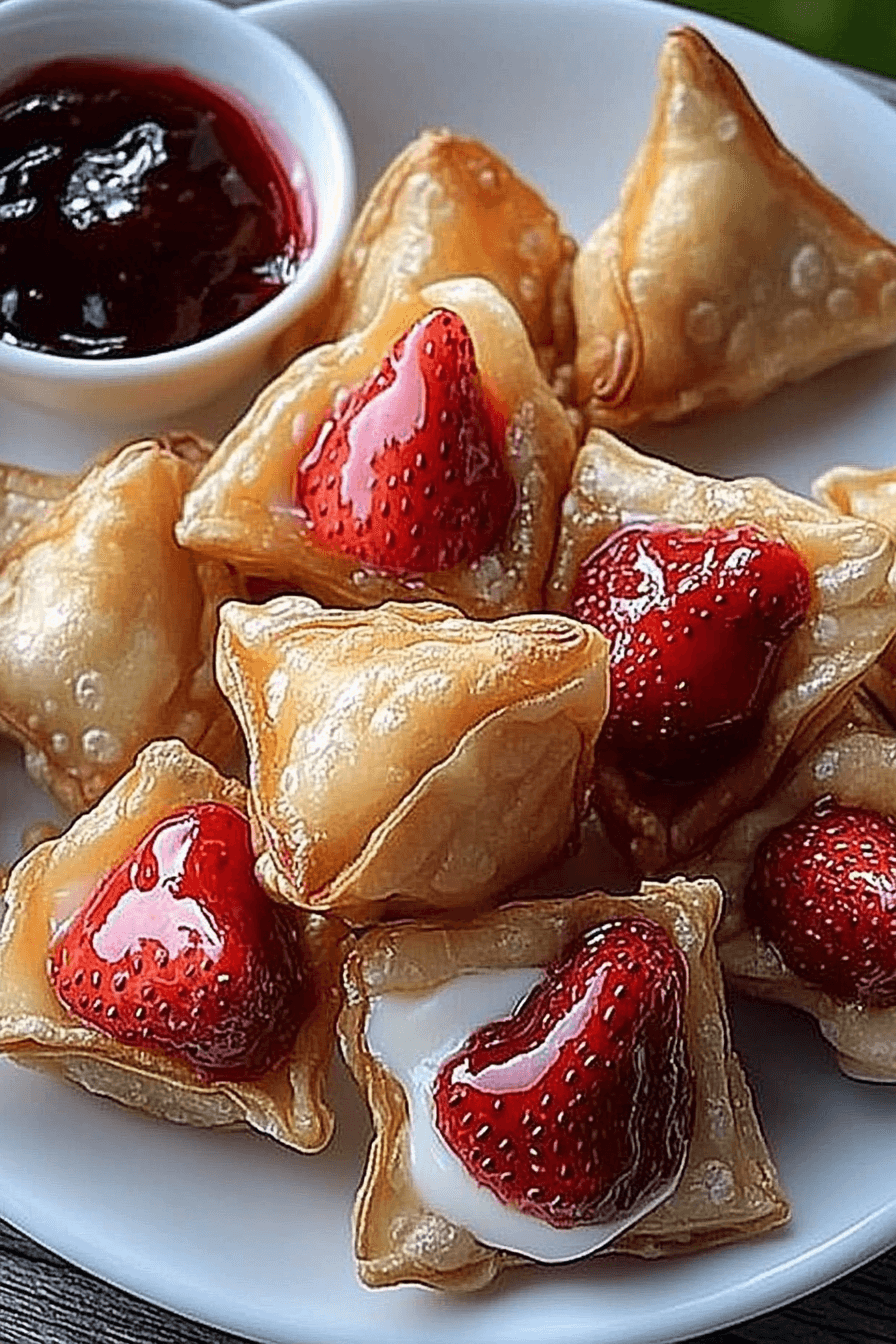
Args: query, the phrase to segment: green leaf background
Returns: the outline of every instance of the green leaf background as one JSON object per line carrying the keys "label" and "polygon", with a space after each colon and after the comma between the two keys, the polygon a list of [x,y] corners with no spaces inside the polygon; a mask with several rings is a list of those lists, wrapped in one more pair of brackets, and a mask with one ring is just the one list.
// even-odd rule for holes
{"label": "green leaf background", "polygon": [[763,32],[815,54],[896,78],[896,0],[737,0],[730,2],[701,3],[697,0],[689,8],[721,17]]}

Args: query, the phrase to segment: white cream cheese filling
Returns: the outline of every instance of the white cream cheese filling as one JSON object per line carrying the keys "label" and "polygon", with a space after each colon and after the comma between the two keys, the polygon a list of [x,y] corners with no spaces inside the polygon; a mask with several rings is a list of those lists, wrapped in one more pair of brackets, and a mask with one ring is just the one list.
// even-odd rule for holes
{"label": "white cream cheese filling", "polygon": [[455,1052],[476,1028],[510,1014],[542,976],[540,968],[468,973],[424,994],[385,994],[372,998],[366,1031],[369,1050],[403,1086],[409,1106],[411,1174],[417,1194],[428,1208],[471,1232],[481,1243],[552,1264],[577,1259],[599,1250],[669,1196],[678,1182],[680,1170],[652,1202],[615,1221],[562,1230],[502,1202],[491,1190],[477,1182],[441,1136],[435,1122],[434,1083],[443,1062]]}

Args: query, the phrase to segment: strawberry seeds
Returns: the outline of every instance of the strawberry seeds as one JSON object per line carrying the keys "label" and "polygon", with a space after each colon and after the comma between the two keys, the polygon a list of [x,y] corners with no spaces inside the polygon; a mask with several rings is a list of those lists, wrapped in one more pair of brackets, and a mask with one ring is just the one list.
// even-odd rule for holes
{"label": "strawberry seeds", "polygon": [[648,1207],[676,1180],[687,1154],[692,1124],[692,1084],[682,1025],[688,978],[686,959],[661,926],[643,916],[610,921],[588,932],[551,968],[511,1016],[479,1028],[440,1069],[435,1086],[435,1123],[447,1143],[478,1183],[487,1187],[503,1202],[559,1228],[612,1221]]}
{"label": "strawberry seeds", "polygon": [[803,561],[785,541],[767,537],[751,526],[697,530],[660,522],[627,526],[611,534],[581,565],[569,605],[570,613],[600,629],[610,639],[611,704],[604,735],[640,772],[671,783],[705,778],[746,749],[766,702],[772,674],[786,639],[806,617],[811,597],[810,577]]}
{"label": "strawberry seeds", "polygon": [[274,904],[255,880],[247,817],[226,804],[207,802],[182,809],[155,825],[131,853],[100,881],[93,894],[57,934],[49,949],[48,975],[59,1000],[78,1018],[124,1044],[150,1047],[186,1062],[205,1078],[255,1078],[286,1056],[305,1008],[296,929],[289,913]]}
{"label": "strawberry seeds", "polygon": [[371,378],[353,390],[313,434],[313,445],[298,468],[295,501],[320,545],[380,570],[396,574],[437,572],[478,560],[503,540],[516,502],[516,488],[504,459],[505,425],[483,392],[472,341],[463,320],[451,311],[435,309],[401,336]]}
{"label": "strawberry seeds", "polygon": [[882,1007],[896,1006],[896,820],[863,808],[845,807],[827,796],[804,810],[794,820],[770,833],[757,855],[746,897],[747,913],[793,972],[838,999]]}

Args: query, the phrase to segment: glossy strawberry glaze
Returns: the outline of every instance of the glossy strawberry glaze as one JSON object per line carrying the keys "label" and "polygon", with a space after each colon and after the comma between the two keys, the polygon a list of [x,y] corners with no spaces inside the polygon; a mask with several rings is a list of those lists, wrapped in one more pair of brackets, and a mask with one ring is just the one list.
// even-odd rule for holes
{"label": "glossy strawberry glaze", "polygon": [[880,1007],[896,1006],[896,820],[867,809],[842,806],[829,797],[820,800],[768,836],[757,854],[746,897],[747,914],[795,974],[840,1000]]}
{"label": "glossy strawberry glaze", "polygon": [[260,1075],[289,1051],[305,1006],[297,936],[291,914],[275,906],[255,881],[247,818],[231,807],[217,803],[201,803],[176,813],[154,826],[132,853],[102,879],[86,902],[58,931],[49,950],[48,975],[60,1001],[81,1020],[124,1043],[152,1047],[189,1062],[202,1076],[240,1078]]}
{"label": "glossy strawberry glaze", "polygon": [[558,1230],[501,1202],[490,1190],[479,1184],[447,1145],[434,1123],[433,1090],[439,1069],[474,1029],[511,1011],[540,980],[540,970],[530,969],[469,975],[422,996],[385,995],[373,1000],[367,1031],[369,1048],[403,1087],[409,1106],[411,1174],[415,1189],[425,1207],[467,1229],[483,1244],[522,1254],[547,1263],[561,1263],[587,1255],[609,1243],[626,1224]]}
{"label": "glossy strawberry glaze", "polygon": [[298,466],[295,504],[318,544],[391,574],[434,573],[479,559],[502,541],[516,501],[515,487],[504,460],[505,421],[483,392],[471,339],[460,317],[446,310],[435,310],[409,329],[393,346],[372,378],[352,390],[306,441],[311,445]]}
{"label": "glossy strawberry glaze", "polygon": [[[411,1174],[416,1191],[425,1207],[469,1230],[481,1243],[549,1263],[565,1263],[602,1249],[672,1193],[679,1180],[685,1157],[664,1183],[656,1185],[651,1197],[625,1213],[575,1227],[559,1227],[508,1204],[475,1178],[445,1140],[436,1123],[434,1099],[437,1078],[446,1064],[475,1031],[512,1014],[542,980],[543,968],[470,973],[421,995],[383,995],[373,1000],[367,1027],[368,1047],[402,1085],[409,1105]],[[602,1146],[598,1135],[594,1147],[599,1157]]]}
{"label": "glossy strawberry glaze", "polygon": [[686,960],[659,924],[641,917],[604,923],[569,948],[563,959],[546,970],[536,990],[509,1016],[474,1032],[439,1073],[435,1091],[436,1122],[445,1139],[477,1179],[504,1201],[559,1228],[613,1221],[645,1206],[681,1165],[691,1128],[691,1090],[682,1019],[688,978]]}
{"label": "glossy strawberry glaze", "polygon": [[314,240],[314,206],[307,194],[300,200],[285,169],[254,122],[228,95],[176,69],[97,60],[67,59],[33,69],[0,93],[0,338],[8,343],[68,356],[97,359],[139,355],[181,346],[226,328],[266,303],[291,280]]}
{"label": "glossy strawberry glaze", "polygon": [[93,934],[92,947],[99,959],[111,965],[119,961],[141,943],[152,942],[157,945],[156,960],[161,963],[179,956],[192,946],[214,963],[220,960],[223,950],[223,936],[207,906],[183,890],[184,880],[192,849],[196,843],[199,819],[195,813],[173,817],[156,829],[153,835],[140,849],[117,898]]}
{"label": "glossy strawberry glaze", "polygon": [[671,782],[705,779],[719,772],[754,742],[783,644],[809,612],[812,585],[804,562],[786,542],[765,536],[752,526],[698,530],[657,521],[629,525],[614,532],[581,563],[569,605],[570,613],[600,629],[610,639],[611,704],[604,736],[625,755],[626,763],[651,776]]}

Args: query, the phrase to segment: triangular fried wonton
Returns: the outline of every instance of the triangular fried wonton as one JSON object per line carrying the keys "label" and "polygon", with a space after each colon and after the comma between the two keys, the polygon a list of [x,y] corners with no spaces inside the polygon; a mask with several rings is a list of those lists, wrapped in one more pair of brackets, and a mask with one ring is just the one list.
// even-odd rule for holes
{"label": "triangular fried wonton", "polygon": [[[874,704],[860,692],[787,776],[762,798],[757,806],[736,819],[710,849],[688,865],[691,872],[712,872],[726,889],[726,912],[718,934],[719,952],[727,979],[738,989],[753,996],[791,1005],[815,1017],[844,1074],[865,1081],[896,1082],[896,1006],[870,997],[839,998],[789,965],[780,951],[751,921],[747,894],[758,858],[770,837],[821,804],[868,811],[884,822],[896,814],[896,734]],[[878,953],[872,936],[865,946],[871,965]],[[846,892],[837,895],[843,910],[850,909]],[[882,946],[886,946],[886,920],[880,920]],[[816,852],[814,862],[817,867],[825,863],[824,852]],[[811,900],[805,899],[805,916],[809,920]]]}
{"label": "triangular fried wonton", "polygon": [[805,378],[841,360],[896,340],[896,249],[825,188],[781,145],[734,70],[698,31],[683,28],[670,34],[662,51],[653,123],[623,186],[619,208],[590,238],[574,266],[573,295],[579,338],[575,376],[577,397],[590,423],[616,427],[646,420],[671,421],[701,409],[715,409],[752,402],[781,384]]}
{"label": "triangular fried wonton", "polygon": [[184,496],[211,451],[208,445],[189,433],[133,442],[101,457],[77,483],[70,477],[54,478],[12,467],[0,471],[0,730],[22,744],[29,773],[73,813],[85,810],[128,769],[138,751],[155,737],[176,736],[217,764],[228,765],[237,744],[237,726],[213,679],[211,663],[218,604],[244,590],[230,569],[218,560],[198,558],[174,544],[173,530]]}
{"label": "triangular fried wonton", "polygon": [[283,596],[260,607],[231,602],[222,607],[215,672],[246,734],[251,785],[250,802],[258,878],[279,899],[365,924],[387,915],[439,910],[454,912],[484,906],[564,852],[580,817],[596,739],[606,714],[606,642],[597,631],[561,616],[530,614],[489,622],[468,620],[452,607],[434,603],[386,603],[370,611],[323,609],[309,598]]}
{"label": "triangular fried wonton", "polygon": [[535,189],[520,178],[509,164],[483,143],[446,130],[422,132],[388,167],[373,188],[346,247],[338,277],[332,336],[335,340],[372,322],[389,290],[418,292],[425,286],[454,277],[476,275],[490,280],[514,306],[524,323],[543,372],[550,379],[560,365],[571,364],[574,333],[569,293],[570,267],[576,244],[562,232],[558,217]]}
{"label": "triangular fried wonton", "polygon": [[78,476],[42,473],[14,465],[0,465],[0,553],[15,542],[29,524],[44,516],[56,501],[65,497],[77,484]]}

